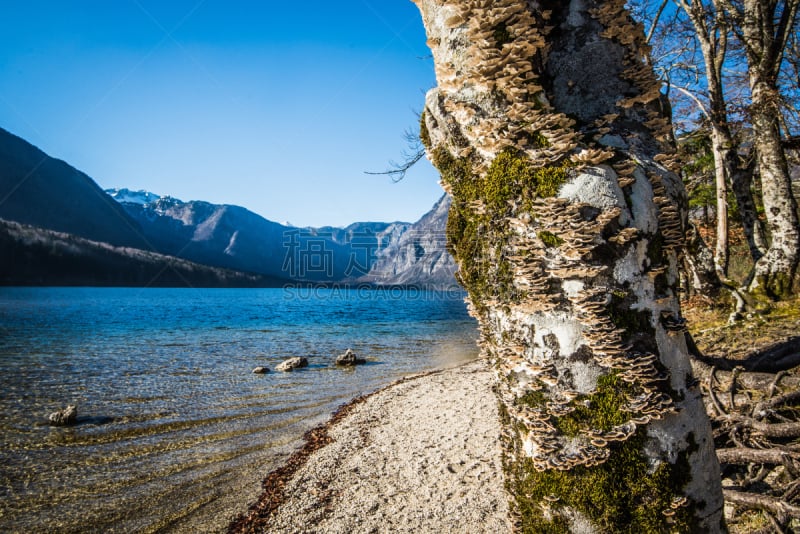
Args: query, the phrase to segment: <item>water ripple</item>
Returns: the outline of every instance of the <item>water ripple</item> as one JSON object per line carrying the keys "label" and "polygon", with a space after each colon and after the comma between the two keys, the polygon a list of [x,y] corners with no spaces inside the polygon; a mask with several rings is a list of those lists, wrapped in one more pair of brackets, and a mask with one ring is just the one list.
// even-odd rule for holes
{"label": "water ripple", "polygon": [[[227,515],[244,509],[260,490],[260,479],[290,453],[304,432],[325,419],[338,405],[404,375],[474,355],[475,326],[460,300],[443,301],[414,294],[413,298],[359,298],[343,293],[314,292],[313,299],[279,290],[206,290],[55,288],[0,288],[0,409],[6,417],[0,421],[0,531],[138,531],[142,532],[216,530],[224,527]],[[79,425],[55,429],[46,423],[47,414],[69,403],[78,404]],[[251,374],[253,366],[271,367],[292,356],[308,357],[310,367],[290,373]],[[333,359],[349,347],[369,361],[356,369],[336,369]]]}

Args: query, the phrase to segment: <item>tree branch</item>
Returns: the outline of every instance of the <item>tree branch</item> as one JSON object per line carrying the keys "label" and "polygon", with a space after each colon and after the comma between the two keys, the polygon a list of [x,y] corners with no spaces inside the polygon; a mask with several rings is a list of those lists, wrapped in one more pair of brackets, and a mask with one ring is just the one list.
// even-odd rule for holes
{"label": "tree branch", "polygon": [[789,504],[781,500],[771,497],[763,495],[744,492],[728,489],[723,489],[723,493],[725,501],[748,508],[764,510],[781,515],[788,515],[796,518],[800,518],[800,508]]}
{"label": "tree branch", "polygon": [[735,414],[730,414],[723,419],[729,422],[738,424],[756,431],[768,438],[789,438],[800,437],[800,423],[764,423],[756,420],[749,417]]}
{"label": "tree branch", "polygon": [[792,29],[796,22],[796,18],[798,7],[800,0],[786,0],[786,4],[783,11],[779,22],[778,29],[774,38],[771,51],[774,55],[772,69],[775,76],[779,73],[781,64],[784,56],[784,51],[788,42]]}
{"label": "tree branch", "polygon": [[662,0],[662,2],[657,10],[652,22],[651,26],[646,35],[645,42],[649,44],[654,34],[658,24],[661,16],[669,0]]}
{"label": "tree branch", "polygon": [[675,89],[682,93],[686,96],[693,100],[701,112],[706,118],[710,118],[709,112],[703,102],[699,98],[686,88],[676,85],[670,84],[670,87]]}
{"label": "tree branch", "polygon": [[408,171],[426,155],[426,151],[421,140],[418,132],[407,129],[404,133],[404,138],[408,147],[402,152],[403,160],[400,164],[390,160],[389,163],[390,169],[385,171],[377,172],[363,171],[369,175],[386,175],[391,177],[394,182],[398,182],[402,180]]}
{"label": "tree branch", "polygon": [[720,463],[742,465],[746,465],[750,463],[778,465],[783,465],[792,459],[800,459],[800,453],[794,453],[773,449],[758,449],[734,447],[734,448],[717,449],[716,453]]}
{"label": "tree branch", "polygon": [[425,149],[421,149],[417,152],[407,157],[405,161],[400,164],[390,161],[390,166],[394,168],[385,171],[377,172],[363,171],[369,175],[386,175],[391,177],[394,182],[398,182],[402,180],[408,171],[425,156]]}

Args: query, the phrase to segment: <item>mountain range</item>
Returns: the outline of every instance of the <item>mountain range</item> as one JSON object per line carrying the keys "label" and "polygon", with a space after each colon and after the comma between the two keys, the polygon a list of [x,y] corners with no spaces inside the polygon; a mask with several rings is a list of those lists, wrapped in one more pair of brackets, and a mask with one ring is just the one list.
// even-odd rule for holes
{"label": "mountain range", "polygon": [[302,228],[287,226],[268,220],[242,207],[198,201],[185,202],[169,196],[160,197],[148,192],[113,189],[106,192],[113,198],[118,200],[132,219],[140,226],[143,236],[154,250],[200,263],[242,271],[316,282],[341,281],[355,279],[368,273],[378,253],[394,242],[412,226],[408,223],[359,222],[344,228]]}
{"label": "mountain range", "polygon": [[[357,222],[347,227],[302,228],[273,222],[240,206],[214,204],[206,201],[185,201],[144,191],[124,189],[103,190],[88,176],[64,162],[51,157],[20,138],[0,128],[0,220],[0,251],[6,259],[0,274],[0,284],[194,285],[225,286],[283,285],[290,281],[314,283],[363,283],[393,285],[453,285],[455,265],[442,244],[449,199],[445,196],[416,223]],[[160,272],[156,282],[147,276]]]}
{"label": "mountain range", "polygon": [[0,220],[0,256],[5,260],[0,263],[0,285],[112,286],[188,287],[263,287],[280,286],[287,281],[260,275],[249,274],[198,264],[182,259],[128,247],[120,247],[79,237],[73,234],[58,232],[10,221]]}
{"label": "mountain range", "polygon": [[458,270],[455,261],[446,249],[446,224],[451,198],[444,194],[433,208],[379,253],[368,274],[359,280],[380,285],[417,285],[421,283],[437,287],[450,287],[455,285],[454,273]]}
{"label": "mountain range", "polygon": [[0,128],[0,218],[60,232],[70,233],[87,239],[122,246],[146,248],[140,229],[120,204],[111,199],[91,178],[63,161],[52,158],[26,141]]}

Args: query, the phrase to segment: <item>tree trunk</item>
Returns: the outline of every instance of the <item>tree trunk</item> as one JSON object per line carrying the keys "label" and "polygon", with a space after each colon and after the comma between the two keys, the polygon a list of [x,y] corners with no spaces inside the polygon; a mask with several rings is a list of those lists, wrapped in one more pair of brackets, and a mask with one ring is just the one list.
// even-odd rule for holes
{"label": "tree trunk", "polygon": [[729,178],[738,205],[739,215],[752,259],[755,263],[767,253],[768,246],[763,225],[757,214],[752,191],[752,169],[740,168],[735,144],[726,120],[725,124],[716,127],[712,138],[713,150],[719,153],[719,159],[723,162],[725,173]]}
{"label": "tree trunk", "polygon": [[724,152],[724,144],[718,124],[712,127],[712,150],[715,162],[715,177],[717,218],[716,231],[716,243],[714,261],[718,276],[722,279],[727,279],[728,259],[728,193],[726,177],[731,175],[731,168]]}
{"label": "tree trunk", "polygon": [[727,279],[728,251],[727,182],[731,182],[736,196],[745,233],[753,260],[758,261],[767,250],[763,230],[757,217],[750,187],[750,177],[739,170],[738,157],[728,121],[727,105],[724,93],[722,69],[726,58],[729,29],[721,0],[704,1],[674,0],[684,11],[691,21],[703,55],[709,105],[707,112],[712,131],[712,150],[715,161],[715,177],[718,214],[717,225],[717,240],[715,264],[721,279]]}
{"label": "tree trunk", "polygon": [[[715,155],[715,164],[720,161],[725,175],[729,178],[738,206],[739,214],[752,259],[756,262],[765,255],[768,248],[764,228],[757,214],[752,191],[752,170],[740,168],[736,147],[729,127],[727,123],[727,112],[724,121],[712,126],[712,149]],[[719,203],[720,193],[717,189],[717,202]],[[718,184],[722,177],[717,175]]]}
{"label": "tree trunk", "polygon": [[759,218],[756,209],[752,189],[752,168],[741,168],[737,165],[731,177],[731,182],[739,210],[740,217],[752,259],[756,262],[767,253],[768,244],[763,223]]}
{"label": "tree trunk", "polygon": [[785,299],[793,293],[794,280],[800,254],[800,232],[798,228],[797,205],[792,193],[789,172],[781,141],[778,77],[780,73],[786,45],[795,25],[800,0],[745,0],[738,4],[730,0],[719,0],[724,6],[737,31],[747,56],[748,74],[751,92],[750,115],[762,186],[762,195],[771,241],[766,254],[756,262],[753,279],[749,288],[754,295]]}
{"label": "tree trunk", "polygon": [[709,106],[707,113],[711,128],[712,153],[714,157],[717,223],[716,228],[716,244],[714,258],[715,267],[720,279],[727,279],[728,257],[728,182],[734,169],[731,156],[732,138],[728,125],[727,112],[722,82],[722,68],[727,50],[727,28],[721,25],[722,17],[718,16],[718,7],[715,1],[706,6],[701,0],[675,0],[690,19],[703,56]]}
{"label": "tree trunk", "polygon": [[708,298],[717,298],[722,285],[716,270],[713,255],[703,240],[696,227],[690,221],[687,226],[686,237],[686,252],[684,258],[689,283],[686,289],[689,294],[698,294]]}
{"label": "tree trunk", "polygon": [[512,432],[506,448],[507,482],[516,499],[520,521],[526,530],[598,532],[721,531],[722,492],[710,428],[698,389],[693,384],[676,291],[686,212],[685,190],[672,169],[671,129],[660,103],[659,84],[643,60],[644,34],[624,10],[625,1],[415,0],[421,10],[435,62],[438,86],[427,94],[424,120],[429,134],[428,154],[440,171],[444,188],[454,197],[448,221],[448,244],[459,265],[459,279],[468,290],[470,309],[480,323],[482,352],[495,361],[502,411]]}
{"label": "tree trunk", "polygon": [[765,256],[756,263],[754,277],[749,290],[776,298],[786,298],[792,294],[800,244],[800,232],[798,228],[797,205],[792,192],[787,162],[781,144],[778,118],[780,114],[777,91],[766,83],[759,81],[757,73],[750,72],[752,94],[751,117],[754,134],[754,143],[758,156],[759,171],[761,176],[763,201],[771,238],[770,246]]}

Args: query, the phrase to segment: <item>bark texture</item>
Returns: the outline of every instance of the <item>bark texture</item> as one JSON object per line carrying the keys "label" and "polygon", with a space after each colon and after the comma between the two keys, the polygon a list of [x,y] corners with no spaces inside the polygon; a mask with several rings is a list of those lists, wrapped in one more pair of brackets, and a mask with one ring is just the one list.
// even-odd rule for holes
{"label": "bark texture", "polygon": [[768,84],[757,82],[751,84],[752,96],[751,115],[754,133],[754,143],[758,156],[758,164],[761,177],[763,201],[771,238],[770,246],[766,254],[756,264],[751,290],[765,292],[770,296],[780,298],[788,297],[793,291],[793,282],[800,254],[800,228],[798,228],[797,205],[792,192],[788,166],[781,144],[779,122],[778,92]]}
{"label": "bark texture", "polygon": [[762,221],[758,216],[753,195],[752,186],[753,170],[752,166],[741,167],[737,165],[731,177],[732,188],[736,198],[742,224],[752,259],[756,262],[766,254],[769,246],[767,240],[764,226]]}
{"label": "bark texture", "polygon": [[685,191],[673,168],[674,148],[657,81],[644,58],[647,52],[642,29],[631,21],[622,1],[414,0],[420,8],[435,61],[438,86],[427,94],[422,134],[429,156],[441,172],[443,187],[454,197],[448,221],[448,244],[459,265],[458,277],[468,291],[470,308],[481,324],[481,349],[496,362],[502,412],[512,430],[506,460],[508,483],[516,496],[518,517],[525,530],[587,532],[720,531],[722,504],[719,470],[702,401],[692,381],[676,290],[685,219]]}
{"label": "bark texture", "polygon": [[733,21],[744,47],[747,58],[751,97],[750,113],[762,185],[762,195],[771,241],[768,251],[756,264],[750,292],[783,299],[793,293],[794,279],[800,255],[800,232],[798,228],[797,205],[792,193],[788,166],[781,142],[781,121],[780,98],[777,83],[786,45],[793,30],[800,0],[743,0],[740,4],[729,0],[720,0]]}

